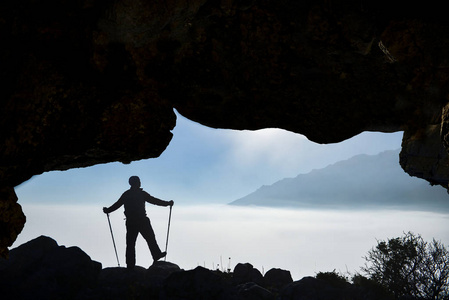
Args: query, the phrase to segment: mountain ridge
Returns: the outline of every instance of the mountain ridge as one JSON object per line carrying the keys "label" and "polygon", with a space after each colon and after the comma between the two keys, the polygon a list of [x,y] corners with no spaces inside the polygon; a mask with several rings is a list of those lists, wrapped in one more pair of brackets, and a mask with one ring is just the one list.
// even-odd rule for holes
{"label": "mountain ridge", "polygon": [[248,206],[289,207],[327,209],[404,209],[409,210],[442,211],[449,212],[449,196],[444,188],[437,186],[431,186],[423,180],[409,176],[398,165],[399,149],[385,151],[375,155],[360,154],[348,159],[337,162],[321,169],[316,169],[304,174],[299,174],[295,177],[282,179],[270,185],[265,185],[251,193],[228,204],[232,205]]}

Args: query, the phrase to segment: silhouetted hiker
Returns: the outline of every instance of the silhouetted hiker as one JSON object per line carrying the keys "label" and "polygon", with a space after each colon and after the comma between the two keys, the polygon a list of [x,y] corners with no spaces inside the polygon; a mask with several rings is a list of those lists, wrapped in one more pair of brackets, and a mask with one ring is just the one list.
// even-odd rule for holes
{"label": "silhouetted hiker", "polygon": [[128,268],[133,268],[135,265],[135,245],[137,237],[139,233],[143,236],[147,243],[155,262],[156,261],[166,256],[166,252],[162,252],[157,244],[153,230],[149,219],[146,214],[145,206],[145,202],[161,206],[173,206],[174,201],[165,201],[154,197],[142,190],[139,177],[135,176],[131,176],[129,179],[130,189],[124,192],[117,202],[108,208],[104,207],[103,212],[107,214],[116,210],[124,205],[126,220],[126,227],[127,231],[126,236],[126,263]]}

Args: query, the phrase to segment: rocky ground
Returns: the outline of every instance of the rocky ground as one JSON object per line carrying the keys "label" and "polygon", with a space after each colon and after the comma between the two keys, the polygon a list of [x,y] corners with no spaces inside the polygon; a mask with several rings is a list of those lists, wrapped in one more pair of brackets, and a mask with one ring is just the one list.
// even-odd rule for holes
{"label": "rocky ground", "polygon": [[329,299],[374,299],[378,300],[385,299],[376,290],[347,283],[335,282],[306,277],[298,281],[293,281],[289,271],[278,269],[271,269],[263,275],[249,263],[238,263],[232,272],[227,273],[209,270],[200,266],[192,270],[183,270],[175,264],[161,261],[157,262],[147,269],[139,266],[130,271],[125,268],[103,268],[99,262],[94,261],[78,247],[59,246],[55,240],[45,236],[41,236],[12,250],[9,259],[0,259],[0,287],[1,299],[296,299],[300,300]]}

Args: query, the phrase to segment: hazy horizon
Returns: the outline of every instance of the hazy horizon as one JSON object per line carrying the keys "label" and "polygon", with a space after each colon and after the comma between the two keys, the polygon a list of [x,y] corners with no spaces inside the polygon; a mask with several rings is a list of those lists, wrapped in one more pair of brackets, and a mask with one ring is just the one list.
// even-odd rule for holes
{"label": "hazy horizon", "polygon": [[385,209],[417,210],[449,213],[449,198],[447,190],[441,186],[437,185],[432,186],[424,180],[407,175],[397,162],[401,149],[395,150],[386,150],[376,155],[360,154],[346,160],[340,161],[321,169],[317,169],[305,174],[300,174],[292,178],[284,178],[271,185],[264,185],[246,196],[229,203],[233,205],[248,205],[272,207],[293,207],[307,209],[331,208],[340,210]]}

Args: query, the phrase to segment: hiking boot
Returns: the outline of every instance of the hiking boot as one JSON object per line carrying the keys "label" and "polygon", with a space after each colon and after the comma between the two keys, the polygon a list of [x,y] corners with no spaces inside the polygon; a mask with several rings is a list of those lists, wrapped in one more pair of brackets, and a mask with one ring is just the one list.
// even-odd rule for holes
{"label": "hiking boot", "polygon": [[158,255],[154,257],[154,260],[155,262],[164,257],[168,254],[164,251],[165,252],[162,252]]}

